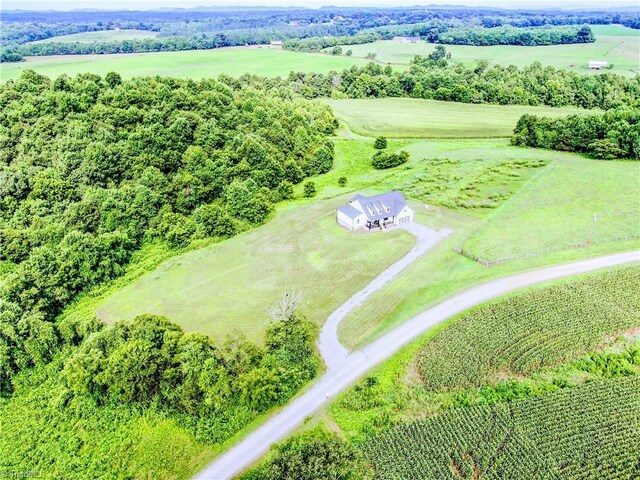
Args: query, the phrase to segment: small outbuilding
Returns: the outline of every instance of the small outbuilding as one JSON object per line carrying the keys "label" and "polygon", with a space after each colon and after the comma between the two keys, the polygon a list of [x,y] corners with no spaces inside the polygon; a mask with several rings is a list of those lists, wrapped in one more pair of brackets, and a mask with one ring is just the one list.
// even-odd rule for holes
{"label": "small outbuilding", "polygon": [[342,206],[337,209],[337,223],[353,231],[362,229],[369,230],[373,228],[378,228],[383,229],[389,226],[402,224],[413,221],[414,211],[407,204],[401,192],[397,191],[392,191],[385,193],[368,197],[358,194],[353,197],[348,204]]}
{"label": "small outbuilding", "polygon": [[396,36],[392,38],[392,41],[398,43],[417,43],[421,40],[419,36]]}
{"label": "small outbuilding", "polygon": [[595,70],[599,70],[608,66],[608,62],[606,61],[589,61],[588,66],[590,69]]}
{"label": "small outbuilding", "polygon": [[273,46],[278,46],[282,47],[283,43],[282,41],[278,40],[272,40],[271,42],[270,40],[270,45]]}

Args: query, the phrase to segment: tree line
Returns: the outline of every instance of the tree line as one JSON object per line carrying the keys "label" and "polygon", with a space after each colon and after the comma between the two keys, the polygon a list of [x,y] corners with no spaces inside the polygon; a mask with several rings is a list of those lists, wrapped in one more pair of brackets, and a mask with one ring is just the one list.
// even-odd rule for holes
{"label": "tree line", "polygon": [[90,397],[98,406],[114,403],[136,405],[144,409],[154,404],[189,428],[201,440],[216,443],[226,440],[261,413],[276,405],[284,403],[317,373],[319,362],[315,352],[317,325],[297,312],[290,312],[286,315],[272,318],[266,330],[264,347],[237,336],[230,336],[218,346],[209,336],[197,333],[184,333],[181,328],[166,318],[154,315],[142,315],[129,322],[123,321],[94,332],[66,358],[60,376],[70,395]]}
{"label": "tree line", "polygon": [[564,117],[552,118],[533,115],[523,115],[518,122],[514,130],[511,143],[515,145],[583,153],[602,159],[625,158],[640,159],[640,111],[636,109],[619,109],[608,111],[602,114],[582,115],[572,115]]}
{"label": "tree line", "polygon": [[283,48],[294,51],[320,51],[327,48],[338,46],[364,44],[382,40],[389,40],[396,36],[419,36],[423,40],[433,43],[480,46],[497,45],[518,45],[527,46],[584,43],[595,42],[595,37],[588,25],[576,26],[554,26],[521,28],[509,26],[487,28],[472,26],[461,26],[459,22],[450,22],[434,21],[434,22],[409,25],[388,26],[362,31],[355,35],[312,37],[308,38],[290,39],[283,42]]}
{"label": "tree line", "polygon": [[326,139],[336,126],[330,107],[295,96],[288,88],[267,89],[258,82],[241,84],[230,79],[193,81],[164,78],[140,78],[124,81],[114,72],[103,77],[85,73],[72,79],[62,75],[53,81],[27,69],[20,78],[0,86],[0,130],[7,132],[0,137],[0,262],[9,270],[0,283],[0,383],[4,392],[11,389],[11,376],[27,367],[46,363],[61,345],[81,342],[89,328],[86,324],[56,325],[55,318],[78,294],[122,274],[133,253],[145,242],[161,241],[179,249],[197,238],[225,238],[264,222],[272,212],[273,203],[292,195],[292,185],[333,167],[333,144]]}
{"label": "tree line", "polygon": [[542,27],[534,27],[520,28],[509,26],[490,28],[454,28],[438,33],[432,41],[445,44],[483,46],[498,45],[507,45],[530,46],[587,43],[595,42],[595,37],[588,25],[582,26]]}
{"label": "tree line", "polygon": [[[428,57],[416,56],[407,71],[394,71],[392,67],[371,63],[362,67],[354,66],[341,72],[317,73],[291,73],[286,80],[272,79],[266,80],[270,85],[290,84],[294,91],[306,97],[365,98],[406,97],[481,104],[524,105],[573,106],[585,108],[600,108],[605,110],[622,106],[637,107],[640,99],[640,76],[629,78],[609,72],[597,75],[581,74],[543,65],[537,62],[522,68],[511,66],[490,65],[484,60],[473,66],[467,66],[453,62],[450,55],[442,45],[438,45]],[[250,81],[251,77],[244,77],[240,81]]]}

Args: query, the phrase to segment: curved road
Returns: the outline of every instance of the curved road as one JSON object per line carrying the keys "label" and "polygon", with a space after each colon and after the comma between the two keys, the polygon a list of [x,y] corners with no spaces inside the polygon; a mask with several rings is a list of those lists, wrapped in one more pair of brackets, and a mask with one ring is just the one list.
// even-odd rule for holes
{"label": "curved road", "polygon": [[640,250],[547,267],[516,274],[479,285],[454,296],[408,320],[365,348],[351,353],[341,361],[333,364],[311,387],[224,454],[219,456],[196,476],[196,480],[227,480],[241,472],[264,455],[272,444],[285,438],[308,417],[335,395],[348,387],[373,367],[390,357],[401,348],[439,323],[474,306],[524,287],[568,276],[613,266],[640,261]]}

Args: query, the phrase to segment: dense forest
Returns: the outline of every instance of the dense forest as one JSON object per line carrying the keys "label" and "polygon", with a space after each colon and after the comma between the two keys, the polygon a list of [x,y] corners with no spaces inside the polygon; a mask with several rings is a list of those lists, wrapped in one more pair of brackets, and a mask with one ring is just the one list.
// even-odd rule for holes
{"label": "dense forest", "polygon": [[[323,97],[354,98],[408,97],[468,103],[488,103],[506,105],[529,105],[570,106],[608,109],[623,106],[637,107],[640,100],[640,77],[628,78],[611,73],[596,75],[581,74],[551,67],[545,67],[537,62],[523,68],[490,65],[485,61],[478,62],[477,66],[466,66],[455,63],[443,45],[439,45],[428,57],[415,56],[408,71],[398,72],[393,70],[391,66],[384,67],[375,63],[327,74],[307,73],[292,73],[287,80],[268,80],[272,84],[290,83],[297,92],[308,98]],[[242,77],[249,82],[251,77]]]}
{"label": "dense forest", "polygon": [[[508,44],[529,45],[589,42],[589,35],[576,28],[526,28],[532,27],[614,23],[636,28],[640,28],[640,15],[623,10],[615,12],[579,11],[569,14],[559,11],[532,12],[524,10],[471,9],[450,7],[400,8],[369,9],[329,7],[318,9],[274,9],[248,10],[228,8],[155,12],[119,11],[75,12],[9,12],[3,15],[0,37],[3,46],[0,56],[1,61],[19,61],[26,55],[87,54],[149,52],[220,48],[218,47],[267,43],[271,40],[278,40],[316,38],[303,48],[313,49],[323,37],[337,37],[340,44],[359,43],[365,35],[374,39],[389,38],[395,34],[414,34],[439,43],[460,43],[464,38],[476,45]],[[147,30],[159,33],[157,38],[149,40],[79,43],[52,42],[40,44],[31,42],[74,33],[116,29],[114,28]],[[353,43],[342,37],[358,36]]]}
{"label": "dense forest", "polygon": [[213,237],[224,238],[263,222],[271,213],[273,203],[291,194],[291,186],[307,176],[327,171],[333,164],[333,145],[325,139],[336,126],[330,107],[294,97],[288,89],[259,90],[260,85],[239,85],[235,82],[140,78],[123,82],[115,72],[102,77],[86,73],[73,79],[62,76],[53,81],[27,70],[18,80],[5,83],[0,89],[0,264],[11,271],[0,283],[0,382],[5,393],[11,390],[11,377],[20,370],[49,361],[62,344],[78,344],[96,325],[57,325],[54,318],[77,294],[120,275],[133,254],[142,244],[155,239],[168,242],[172,247],[185,247],[192,239]]}
{"label": "dense forest", "polygon": [[585,115],[574,115],[557,118],[541,117],[533,115],[523,115],[516,125],[512,139],[512,145],[535,147],[583,153],[602,159],[623,158],[640,159],[640,113],[639,109],[627,110],[609,110],[603,114]]}

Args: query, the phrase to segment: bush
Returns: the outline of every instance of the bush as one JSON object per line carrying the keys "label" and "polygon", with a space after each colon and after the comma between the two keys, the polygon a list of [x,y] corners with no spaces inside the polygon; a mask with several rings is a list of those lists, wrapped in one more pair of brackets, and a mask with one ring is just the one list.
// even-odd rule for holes
{"label": "bush", "polygon": [[309,181],[304,184],[304,189],[303,191],[304,197],[309,198],[313,197],[316,195],[317,191],[315,183],[311,181]]}
{"label": "bush", "polygon": [[292,199],[294,195],[293,186],[291,182],[285,180],[279,184],[277,188],[275,193],[276,201]]}
{"label": "bush", "polygon": [[339,46],[335,46],[332,50],[332,55],[341,55],[342,53],[342,48]]}
{"label": "bush", "polygon": [[256,469],[243,476],[243,480],[279,479],[284,480],[364,480],[373,476],[371,471],[355,448],[331,433],[317,428],[293,437],[281,444],[273,447],[271,457]]}
{"label": "bush", "polygon": [[377,137],[374,143],[374,148],[379,150],[386,149],[387,147],[387,141],[386,137],[382,136],[378,137]]}
{"label": "bush", "polygon": [[398,153],[385,153],[380,151],[375,154],[372,158],[372,166],[377,169],[386,169],[395,167],[407,162],[409,158],[409,153],[406,151],[402,151]]}
{"label": "bush", "polygon": [[345,54],[347,56],[352,56],[353,53],[352,50],[351,51],[350,49],[346,51]]}
{"label": "bush", "polygon": [[347,186],[348,180],[346,176],[343,176],[338,179],[338,185],[341,187]]}

